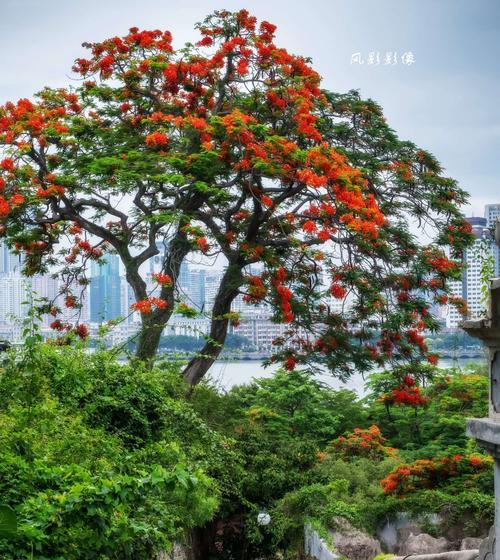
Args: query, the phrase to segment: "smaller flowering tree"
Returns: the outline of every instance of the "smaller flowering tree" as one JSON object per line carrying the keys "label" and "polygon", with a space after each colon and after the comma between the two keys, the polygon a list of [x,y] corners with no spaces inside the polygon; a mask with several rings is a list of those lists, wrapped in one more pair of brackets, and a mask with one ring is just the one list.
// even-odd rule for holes
{"label": "smaller flowering tree", "polygon": [[404,405],[416,408],[427,404],[428,398],[423,395],[420,388],[415,383],[415,379],[408,375],[404,375],[400,384],[389,393],[386,394],[381,397],[381,401],[388,406],[395,405]]}
{"label": "smaller flowering tree", "polygon": [[386,440],[382,435],[378,426],[374,425],[367,429],[356,428],[351,432],[334,440],[331,445],[332,449],[344,459],[347,460],[357,457],[364,457],[373,460],[381,460],[388,457],[393,457],[396,453],[395,449],[386,445]]}

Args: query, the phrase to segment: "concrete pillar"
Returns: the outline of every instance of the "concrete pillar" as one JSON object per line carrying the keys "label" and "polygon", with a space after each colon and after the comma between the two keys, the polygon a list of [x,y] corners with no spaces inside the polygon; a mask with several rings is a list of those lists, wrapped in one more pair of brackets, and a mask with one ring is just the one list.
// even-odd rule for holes
{"label": "concrete pillar", "polygon": [[500,560],[500,547],[496,547],[496,537],[500,535],[500,279],[492,279],[490,286],[490,303],[487,316],[481,319],[465,321],[461,327],[469,334],[480,339],[489,350],[490,369],[489,374],[490,385],[489,404],[489,417],[480,419],[468,419],[466,429],[467,435],[476,439],[479,445],[494,458],[495,501],[495,507],[494,542],[490,542],[490,552],[493,548],[493,553],[495,560]]}

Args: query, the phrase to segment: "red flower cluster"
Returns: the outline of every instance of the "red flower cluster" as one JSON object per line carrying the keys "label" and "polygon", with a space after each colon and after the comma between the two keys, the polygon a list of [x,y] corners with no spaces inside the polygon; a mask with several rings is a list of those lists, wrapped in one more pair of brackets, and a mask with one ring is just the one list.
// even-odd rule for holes
{"label": "red flower cluster", "polygon": [[207,254],[210,250],[210,245],[205,237],[201,236],[196,239],[196,244],[198,248],[201,252]]}
{"label": "red flower cluster", "polygon": [[458,270],[459,264],[451,260],[444,256],[439,256],[441,257],[428,258],[427,261],[430,267],[434,270],[441,274],[445,275],[449,275],[452,271]]}
{"label": "red flower cluster", "polygon": [[345,459],[349,459],[355,457],[365,457],[374,460],[381,460],[389,456],[394,456],[396,450],[385,445],[386,440],[382,435],[378,426],[374,425],[367,429],[356,428],[345,436],[341,436],[332,442],[333,449]]}
{"label": "red flower cluster", "polygon": [[14,171],[15,167],[15,163],[13,159],[9,158],[5,158],[0,161],[0,166],[3,170],[11,172]]}
{"label": "red flower cluster", "polygon": [[37,189],[36,196],[39,198],[47,198],[59,196],[63,196],[65,192],[64,188],[58,185],[50,185],[45,188],[40,187]]}
{"label": "red flower cluster", "polygon": [[163,286],[170,287],[172,286],[173,282],[172,283],[172,279],[168,274],[160,273],[152,273],[152,278],[159,284]]}
{"label": "red flower cluster", "polygon": [[64,332],[64,331],[68,332],[73,331],[79,338],[84,339],[88,338],[89,332],[87,326],[83,324],[76,324],[73,328],[70,323],[64,323],[59,319],[57,319],[50,323],[49,327],[53,330],[60,332]]}
{"label": "red flower cluster", "polygon": [[269,208],[272,208],[274,203],[273,204],[273,200],[269,197],[265,195],[264,195],[262,196],[261,197],[261,201],[263,205]]}
{"label": "red flower cluster", "polygon": [[145,142],[148,147],[163,147],[168,145],[169,139],[167,135],[163,133],[159,132],[154,132],[146,136]]}
{"label": "red flower cluster", "polygon": [[380,482],[385,493],[397,496],[403,496],[416,490],[436,488],[447,482],[452,477],[472,477],[492,468],[492,457],[473,455],[462,455],[458,454],[437,460],[420,459],[410,464],[399,466]]}
{"label": "red flower cluster", "polygon": [[[83,256],[92,260],[97,260],[103,256],[104,252],[101,248],[92,246],[91,243],[83,239],[79,235],[75,235],[75,244],[71,249],[69,253],[65,258],[66,262],[71,263],[69,264],[76,262],[78,255],[83,254]],[[78,231],[81,229],[72,225],[71,227],[74,231]]]}
{"label": "red flower cluster", "polygon": [[411,181],[413,178],[413,176],[409,162],[397,161],[392,164],[391,168],[396,171],[397,175],[405,181]]}
{"label": "red flower cluster", "polygon": [[244,301],[253,304],[257,304],[261,302],[266,296],[268,291],[261,277],[257,276],[250,276],[247,278],[248,288],[248,293],[243,296]]}
{"label": "red flower cluster", "polygon": [[136,302],[131,305],[131,309],[139,312],[143,314],[151,313],[155,308],[160,309],[166,308],[168,304],[165,300],[156,297],[150,296],[145,300],[141,300]]}
{"label": "red flower cluster", "polygon": [[57,319],[50,323],[49,327],[54,330],[59,331],[68,330],[72,327],[68,324],[62,323],[61,319]]}
{"label": "red flower cluster", "polygon": [[283,315],[283,321],[286,323],[291,323],[294,319],[294,315],[291,306],[291,302],[293,295],[290,289],[286,287],[283,283],[286,278],[286,272],[283,268],[279,268],[273,280],[273,284],[276,291],[277,296],[280,303],[280,307]]}
{"label": "red flower cluster", "polygon": [[81,338],[81,339],[85,339],[89,337],[89,332],[87,326],[83,324],[79,324],[75,325],[74,330],[75,334]]}
{"label": "red flower cluster", "polygon": [[315,232],[317,229],[316,223],[314,221],[308,220],[310,221],[306,221],[302,226],[302,229],[307,233],[311,234]]}
{"label": "red flower cluster", "polygon": [[290,351],[288,355],[285,359],[283,363],[286,370],[290,371],[294,370],[298,362],[297,361],[297,357],[291,352]]}
{"label": "red flower cluster", "polygon": [[6,199],[4,197],[0,196],[0,217],[4,217],[8,216],[11,210],[10,206]]}
{"label": "red flower cluster", "polygon": [[344,298],[346,294],[346,289],[338,283],[334,282],[330,287],[330,292],[333,297],[337,299],[344,299]]}
{"label": "red flower cluster", "polygon": [[437,365],[439,361],[439,356],[436,354],[429,354],[427,357],[427,361],[432,365]]}
{"label": "red flower cluster", "polygon": [[429,400],[421,393],[421,389],[415,385],[415,381],[412,377],[405,375],[402,381],[391,393],[384,395],[381,399],[383,402],[389,405],[405,405],[413,407],[424,406]]}
{"label": "red flower cluster", "polygon": [[11,197],[10,202],[13,207],[18,206],[24,203],[25,201],[25,199],[23,195],[19,194],[15,194]]}
{"label": "red flower cluster", "polygon": [[418,346],[422,352],[426,352],[427,348],[424,337],[420,334],[419,329],[410,329],[405,333],[409,343]]}

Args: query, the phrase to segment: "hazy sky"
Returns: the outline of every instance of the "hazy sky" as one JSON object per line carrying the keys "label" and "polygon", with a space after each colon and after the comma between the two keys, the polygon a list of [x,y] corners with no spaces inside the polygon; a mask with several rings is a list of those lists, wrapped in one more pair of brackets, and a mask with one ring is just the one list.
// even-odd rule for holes
{"label": "hazy sky", "polygon": [[[192,25],[215,9],[239,9],[244,7],[260,18],[278,24],[277,43],[294,53],[312,57],[315,67],[324,78],[323,86],[336,91],[359,89],[364,96],[373,98],[383,106],[388,121],[401,137],[411,140],[434,153],[448,171],[471,195],[471,207],[466,210],[482,216],[484,203],[500,201],[500,2],[493,0],[307,0],[287,2],[280,0],[225,1],[133,0],[0,0],[0,102],[30,96],[45,85],[62,86],[70,82],[72,61],[83,54],[81,43],[126,33],[129,27],[169,29],[173,33],[175,46],[199,38]],[[398,52],[398,65],[384,65],[385,52]],[[416,59],[413,65],[402,65],[400,56],[411,51]],[[380,53],[380,65],[368,65],[369,52]],[[351,63],[351,55],[360,52],[364,60],[364,65]]]}

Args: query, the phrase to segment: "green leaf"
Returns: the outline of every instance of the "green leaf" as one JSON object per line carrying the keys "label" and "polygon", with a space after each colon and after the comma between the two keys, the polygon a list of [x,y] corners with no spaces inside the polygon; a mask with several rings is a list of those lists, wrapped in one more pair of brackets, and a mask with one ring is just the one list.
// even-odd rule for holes
{"label": "green leaf", "polygon": [[10,506],[4,505],[0,505],[0,536],[9,536],[15,534],[17,530],[17,520],[16,515],[14,511]]}

